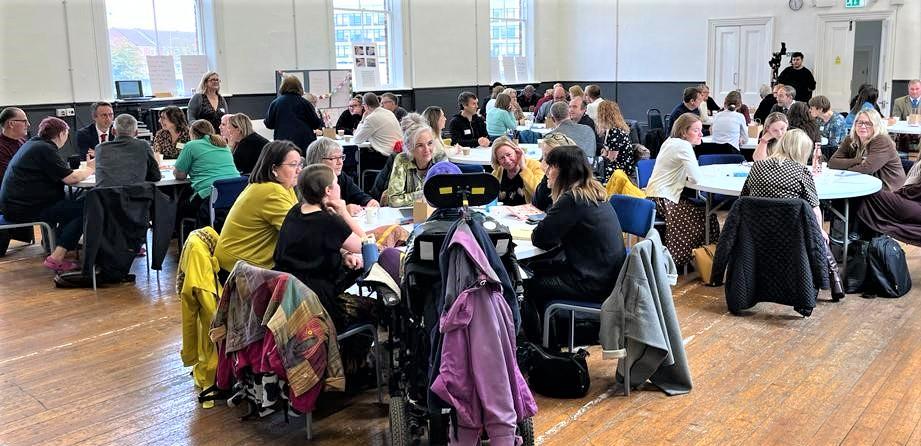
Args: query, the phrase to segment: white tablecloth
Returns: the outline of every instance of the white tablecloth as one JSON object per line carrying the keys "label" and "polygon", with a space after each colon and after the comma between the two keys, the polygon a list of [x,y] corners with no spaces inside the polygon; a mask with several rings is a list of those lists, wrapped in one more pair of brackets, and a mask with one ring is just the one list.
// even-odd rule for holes
{"label": "white tablecloth", "polygon": [[544,124],[539,124],[535,123],[530,126],[520,125],[516,127],[516,130],[520,132],[521,131],[528,130],[532,131],[541,135],[544,135],[552,130],[551,129],[547,129]]}
{"label": "white tablecloth", "polygon": [[[468,155],[465,155],[461,152],[455,152],[451,149],[448,149],[448,160],[456,164],[467,164],[487,166],[491,164],[491,148],[475,148],[470,150]],[[538,144],[518,144],[524,150],[527,158],[536,159],[541,159],[541,153]]]}
{"label": "white tablecloth", "polygon": [[901,120],[890,126],[887,126],[888,133],[921,135],[921,126],[910,126],[907,121]]}
{"label": "white tablecloth", "polygon": [[[166,186],[171,186],[190,183],[188,179],[179,180],[175,178],[173,169],[172,168],[177,160],[171,159],[169,160],[164,160],[161,166],[161,180],[153,184],[159,187]],[[95,187],[96,183],[95,175],[90,175],[90,176],[72,186],[87,189]]]}
{"label": "white tablecloth", "polygon": [[[878,178],[868,175],[847,171],[843,171],[824,168],[822,172],[814,177],[819,200],[826,200],[856,197],[873,194],[881,189],[882,183]],[[701,166],[703,176],[697,184],[687,182],[687,187],[701,191],[735,196],[739,195],[747,177],[734,175],[750,172],[750,165],[729,164]]]}
{"label": "white tablecloth", "polygon": [[[740,148],[741,149],[753,150],[756,149],[758,142],[758,138],[748,138],[747,142],[741,145]],[[713,143],[713,136],[706,136],[702,138],[702,143]],[[821,141],[823,145],[828,144],[827,138],[823,137]]]}

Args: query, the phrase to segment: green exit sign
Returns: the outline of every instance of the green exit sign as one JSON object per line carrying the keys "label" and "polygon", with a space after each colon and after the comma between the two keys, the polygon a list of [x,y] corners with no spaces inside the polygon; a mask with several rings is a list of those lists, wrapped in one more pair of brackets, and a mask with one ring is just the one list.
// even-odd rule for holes
{"label": "green exit sign", "polygon": [[848,8],[857,8],[864,7],[866,4],[866,0],[845,0],[845,7]]}

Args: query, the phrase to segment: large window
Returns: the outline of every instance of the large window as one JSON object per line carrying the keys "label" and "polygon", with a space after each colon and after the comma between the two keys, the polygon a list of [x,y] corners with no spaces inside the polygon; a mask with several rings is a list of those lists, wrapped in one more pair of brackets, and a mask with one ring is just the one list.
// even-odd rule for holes
{"label": "large window", "polygon": [[147,56],[158,56],[173,55],[177,81],[173,93],[182,96],[188,95],[197,85],[184,85],[180,62],[180,55],[198,55],[203,54],[199,15],[199,5],[197,0],[106,0],[107,22],[113,80],[142,80],[145,94],[152,94],[147,64]]}
{"label": "large window", "polygon": [[529,49],[527,45],[526,33],[528,21],[528,14],[527,5],[530,0],[490,0],[490,56],[494,78],[497,74],[498,80],[506,82],[522,82],[529,81],[530,76],[525,67],[529,66],[527,58]]}
{"label": "large window", "polygon": [[391,0],[333,0],[333,17],[335,40],[336,67],[349,69],[353,68],[354,59],[352,49],[352,43],[377,43],[377,63],[381,85],[389,85],[393,83],[392,68],[393,22]]}

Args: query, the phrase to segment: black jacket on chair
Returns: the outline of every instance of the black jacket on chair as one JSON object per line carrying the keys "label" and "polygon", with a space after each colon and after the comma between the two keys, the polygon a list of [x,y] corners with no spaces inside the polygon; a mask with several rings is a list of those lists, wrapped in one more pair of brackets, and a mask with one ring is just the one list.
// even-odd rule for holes
{"label": "black jacket on chair", "polygon": [[97,264],[101,281],[120,281],[127,275],[141,245],[146,239],[146,233],[150,222],[153,221],[153,230],[152,249],[147,250],[151,257],[151,267],[156,270],[160,270],[169,246],[175,220],[176,204],[164,194],[152,183],[141,183],[127,186],[94,188],[87,192],[84,207],[84,232],[85,254],[83,260],[83,271],[92,271],[93,266]]}
{"label": "black jacket on chair", "polygon": [[812,210],[806,201],[798,199],[781,199],[750,197],[741,197],[733,205],[725,223],[714,258],[712,275],[718,283],[726,270],[725,296],[729,311],[735,314],[760,302],[772,302],[810,311],[815,307],[818,289],[828,287],[828,270],[825,242]]}

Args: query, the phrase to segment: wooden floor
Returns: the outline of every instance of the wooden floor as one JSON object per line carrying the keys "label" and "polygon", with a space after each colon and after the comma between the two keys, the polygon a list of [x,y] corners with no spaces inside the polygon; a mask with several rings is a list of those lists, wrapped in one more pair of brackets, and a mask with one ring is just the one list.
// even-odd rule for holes
{"label": "wooden floor", "polygon": [[[684,283],[675,288],[675,299],[695,385],[690,395],[670,397],[652,389],[632,393],[628,399],[611,391],[614,362],[602,362],[597,348],[591,350],[592,390],[582,400],[554,400],[538,397],[539,411],[534,423],[540,445],[679,444],[849,444],[858,445],[921,444],[921,248],[906,247],[914,277],[914,291],[900,299],[865,299],[852,295],[840,303],[820,302],[811,318],[801,319],[790,308],[761,303],[750,317],[737,317],[727,314],[721,288],[702,287],[699,282]],[[170,257],[164,273],[147,278],[143,260],[136,262],[137,283],[99,290],[55,290],[38,246],[18,248],[0,260],[0,445],[115,444],[307,444],[298,419],[286,425],[281,415],[262,421],[239,422],[232,408],[199,409],[189,371],[180,363],[180,305],[174,292],[175,252]],[[314,422],[314,445],[377,445],[389,443],[387,410],[369,392],[350,399],[339,396],[322,401]]]}

